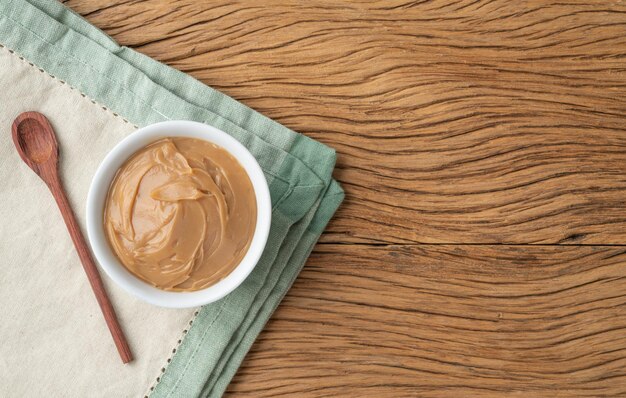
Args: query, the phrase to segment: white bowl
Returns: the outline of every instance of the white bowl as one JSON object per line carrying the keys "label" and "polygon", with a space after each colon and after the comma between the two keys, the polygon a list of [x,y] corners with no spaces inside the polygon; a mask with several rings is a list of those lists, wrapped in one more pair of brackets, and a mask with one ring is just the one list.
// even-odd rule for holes
{"label": "white bowl", "polygon": [[[149,303],[160,306],[174,308],[182,308],[195,307],[213,302],[222,298],[239,286],[251,272],[257,263],[265,247],[269,233],[271,218],[271,201],[268,186],[262,170],[256,160],[244,146],[228,134],[212,126],[192,121],[166,121],[143,127],[119,142],[106,156],[95,173],[88,193],[86,218],[88,236],[94,256],[101,267],[109,277],[126,291]],[[257,223],[249,249],[237,267],[226,277],[215,284],[201,290],[190,292],[172,292],[159,289],[143,281],[132,274],[121,264],[111,248],[106,237],[103,222],[105,203],[109,187],[117,171],[130,156],[140,149],[153,142],[165,137],[186,137],[197,138],[217,144],[233,155],[245,169],[253,185],[257,204]]]}

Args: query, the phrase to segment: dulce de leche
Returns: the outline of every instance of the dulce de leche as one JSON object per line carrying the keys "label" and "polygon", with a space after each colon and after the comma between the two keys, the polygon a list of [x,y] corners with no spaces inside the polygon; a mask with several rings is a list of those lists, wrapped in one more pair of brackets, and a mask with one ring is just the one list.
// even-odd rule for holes
{"label": "dulce de leche", "polygon": [[250,246],[256,225],[257,209],[254,189],[247,173],[235,158],[220,146],[198,139],[173,137],[160,140],[136,152],[118,171],[108,191],[104,214],[104,227],[110,244],[120,261],[131,273],[160,289],[172,291],[194,291],[210,286],[227,276],[240,262]]}

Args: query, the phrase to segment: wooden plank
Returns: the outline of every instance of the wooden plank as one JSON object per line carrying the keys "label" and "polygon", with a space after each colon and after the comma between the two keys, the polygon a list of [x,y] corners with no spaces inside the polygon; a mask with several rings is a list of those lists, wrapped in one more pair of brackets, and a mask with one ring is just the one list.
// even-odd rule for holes
{"label": "wooden plank", "polygon": [[407,2],[403,0],[370,2],[272,1],[259,4],[247,2],[214,4],[189,0],[166,2],[71,0],[65,2],[120,42],[190,74],[295,129],[338,149],[340,156],[336,175],[347,191],[347,200],[323,239],[327,242],[432,243],[560,243],[611,244],[626,243],[626,133],[623,125],[626,114],[626,4],[620,2],[472,1]]}
{"label": "wooden plank", "polygon": [[230,387],[231,396],[275,397],[280,396],[317,397],[354,396],[364,397],[435,396],[439,397],[560,396],[623,396],[626,392],[626,247],[544,246],[466,246],[444,245],[402,246],[341,245],[324,244],[318,246],[298,280],[257,341]]}

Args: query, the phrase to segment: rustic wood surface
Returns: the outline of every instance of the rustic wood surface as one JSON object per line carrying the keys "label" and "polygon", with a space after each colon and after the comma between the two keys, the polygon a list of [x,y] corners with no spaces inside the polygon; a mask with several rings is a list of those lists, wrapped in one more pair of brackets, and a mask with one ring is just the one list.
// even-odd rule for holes
{"label": "rustic wood surface", "polygon": [[194,0],[67,0],[67,4],[121,43],[192,75],[286,125],[336,148],[339,154],[336,175],[347,192],[346,200],[297,282],[264,331],[229,388],[230,396],[552,396],[605,396],[626,394],[626,11],[624,1],[344,1],[207,2]]}

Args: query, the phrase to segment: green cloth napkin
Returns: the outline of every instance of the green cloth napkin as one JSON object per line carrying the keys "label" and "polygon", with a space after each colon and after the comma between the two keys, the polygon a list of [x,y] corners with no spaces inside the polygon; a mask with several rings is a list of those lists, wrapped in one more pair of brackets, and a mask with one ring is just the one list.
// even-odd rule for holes
{"label": "green cloth napkin", "polygon": [[[138,126],[169,119],[185,119],[199,121],[218,127],[241,141],[256,157],[264,171],[271,191],[273,210],[271,231],[266,250],[254,271],[238,289],[218,302],[202,307],[153,392],[152,397],[221,396],[255,339],[297,276],[319,236],[343,199],[344,193],[331,176],[336,156],[331,148],[288,129],[227,96],[184,74],[130,49],[121,46],[81,17],[54,0],[3,0],[0,4],[0,43],[12,49],[32,63],[81,91]],[[94,135],[107,133],[94,131]]]}

